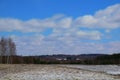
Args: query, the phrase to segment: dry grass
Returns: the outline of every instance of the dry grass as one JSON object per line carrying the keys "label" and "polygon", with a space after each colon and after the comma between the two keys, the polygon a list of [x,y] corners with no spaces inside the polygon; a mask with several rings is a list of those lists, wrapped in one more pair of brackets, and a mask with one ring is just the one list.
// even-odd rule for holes
{"label": "dry grass", "polygon": [[[10,76],[16,76],[13,74],[17,74],[16,78],[17,77],[20,78],[20,75],[23,76],[27,75],[28,77],[29,75],[31,78],[35,77],[35,80],[36,80],[36,77],[35,76],[42,78],[43,76],[47,76],[44,78],[48,77],[49,78],[52,78],[52,79],[50,79],[49,80],[52,80],[54,79],[52,77],[50,76],[54,76],[54,77],[58,76],[59,80],[67,80],[66,79],[66,78],[70,78],[70,80],[73,80],[73,78],[77,79],[78,77],[78,80],[83,80],[85,78],[90,77],[88,78],[92,78],[94,77],[95,79],[100,77],[97,76],[101,76],[102,80],[104,77],[109,78],[105,80],[109,80],[110,76],[111,78],[112,76],[102,73],[89,71],[79,69],[71,68],[59,65],[42,65],[26,64],[11,64],[13,65],[7,64],[0,64],[0,76],[0,80],[4,80],[2,79],[1,78],[1,77],[5,77],[6,75],[10,75],[6,78],[8,78],[12,79],[13,78]],[[13,80],[17,80],[15,79],[13,79]],[[30,76],[33,76],[34,77],[32,77]],[[28,79],[24,79],[27,80],[28,80]],[[65,79],[63,78],[65,77]],[[18,79],[20,80],[22,79],[20,79]],[[87,80],[86,78],[85,80]],[[46,79],[47,80],[48,80],[48,79]]]}
{"label": "dry grass", "polygon": [[5,64],[0,64],[0,70],[7,69],[11,67],[13,65]]}

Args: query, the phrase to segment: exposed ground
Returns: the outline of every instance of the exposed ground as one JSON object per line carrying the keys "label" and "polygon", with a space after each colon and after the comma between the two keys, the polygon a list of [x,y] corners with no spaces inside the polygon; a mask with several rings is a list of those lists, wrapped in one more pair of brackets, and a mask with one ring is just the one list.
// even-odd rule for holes
{"label": "exposed ground", "polygon": [[[65,66],[67,65],[35,65],[31,64],[27,65],[25,64],[21,64],[7,65],[1,64],[0,67],[0,80],[120,80],[120,75],[113,75],[98,71],[94,71],[86,69],[79,68],[75,67],[71,67],[70,65]],[[84,66],[83,64],[82,66]]]}

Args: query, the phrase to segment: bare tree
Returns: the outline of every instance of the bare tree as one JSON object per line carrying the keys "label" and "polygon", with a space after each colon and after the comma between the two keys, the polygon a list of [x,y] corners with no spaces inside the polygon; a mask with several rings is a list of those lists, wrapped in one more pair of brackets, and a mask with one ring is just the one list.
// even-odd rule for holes
{"label": "bare tree", "polygon": [[5,49],[6,42],[4,41],[6,41],[5,38],[2,37],[0,43],[1,49],[0,53],[1,51],[1,64],[3,62],[2,59],[3,61],[3,56],[5,56],[6,47]]}
{"label": "bare tree", "polygon": [[9,64],[7,63],[12,63],[12,56],[15,55],[16,55],[16,46],[14,42],[13,42],[11,38],[4,38],[2,37],[0,41],[0,58],[1,64],[3,59],[2,57],[5,56],[5,60],[4,58],[5,62],[6,63]]}
{"label": "bare tree", "polygon": [[10,37],[8,43],[9,41],[9,51],[10,59],[10,63],[12,63],[12,56],[15,56],[16,54],[16,46],[14,42],[13,42],[11,38]]}
{"label": "bare tree", "polygon": [[6,43],[5,47],[6,49],[5,54],[7,57],[7,63],[6,61],[7,65],[9,63],[10,53],[10,48],[9,41],[10,40],[6,39]]}

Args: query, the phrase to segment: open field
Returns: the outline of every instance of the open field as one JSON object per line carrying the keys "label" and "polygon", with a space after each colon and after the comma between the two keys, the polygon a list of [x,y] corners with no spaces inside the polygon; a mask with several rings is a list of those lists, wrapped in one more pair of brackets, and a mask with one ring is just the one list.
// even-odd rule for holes
{"label": "open field", "polygon": [[93,65],[95,66],[79,65],[39,65],[27,64],[29,65],[25,64],[19,64],[9,65],[1,64],[0,67],[0,80],[118,80],[120,79],[120,75],[119,74],[115,75],[117,74],[110,74],[103,71],[103,69],[107,70],[107,69],[109,70],[114,69],[111,71],[117,71],[115,70],[119,71],[120,70],[120,66],[115,65],[111,66],[113,65],[100,65],[102,66],[98,65],[97,66]]}
{"label": "open field", "polygon": [[70,68],[73,68],[86,70],[100,72],[102,72],[113,75],[120,75],[120,65],[62,65]]}

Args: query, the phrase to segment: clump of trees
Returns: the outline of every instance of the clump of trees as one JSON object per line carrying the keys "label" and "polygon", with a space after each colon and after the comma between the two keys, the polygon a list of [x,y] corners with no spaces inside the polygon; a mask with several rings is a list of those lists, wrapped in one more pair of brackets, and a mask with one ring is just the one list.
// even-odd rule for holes
{"label": "clump of trees", "polygon": [[12,63],[12,56],[16,55],[16,46],[12,39],[10,38],[6,38],[2,37],[0,40],[0,63],[5,63],[9,64]]}
{"label": "clump of trees", "polygon": [[94,63],[97,64],[120,64],[120,53],[115,54],[117,53],[115,53],[111,55],[100,56],[95,59]]}

